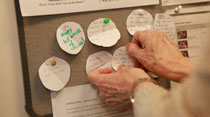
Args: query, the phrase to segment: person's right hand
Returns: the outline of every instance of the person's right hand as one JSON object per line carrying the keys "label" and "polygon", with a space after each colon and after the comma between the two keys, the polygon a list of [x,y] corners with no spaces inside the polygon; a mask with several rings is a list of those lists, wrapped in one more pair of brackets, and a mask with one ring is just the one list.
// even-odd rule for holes
{"label": "person's right hand", "polygon": [[160,31],[138,31],[140,32],[136,32],[132,40],[132,42],[127,45],[127,50],[129,54],[133,57],[148,70],[153,73],[159,76],[164,77],[170,80],[176,81],[180,81],[187,77],[187,76],[191,74],[192,68],[191,62],[182,55],[177,46],[173,40],[171,40],[169,36],[168,36],[164,33]]}
{"label": "person's right hand", "polygon": [[[121,112],[125,111],[130,108],[132,107],[132,105],[130,101],[130,97],[133,91],[132,90],[135,81],[136,81],[139,79],[150,79],[150,78],[142,69],[136,68],[127,67],[123,65],[120,65],[117,71],[112,71],[112,69],[108,68],[101,69],[91,73],[88,75],[88,79],[90,83],[96,85],[99,89],[100,93],[100,97],[105,100],[105,101],[108,105],[116,110],[116,111]],[[154,84],[151,82],[143,82],[145,83],[138,84],[137,88],[134,89],[137,89],[143,85],[148,84]]]}

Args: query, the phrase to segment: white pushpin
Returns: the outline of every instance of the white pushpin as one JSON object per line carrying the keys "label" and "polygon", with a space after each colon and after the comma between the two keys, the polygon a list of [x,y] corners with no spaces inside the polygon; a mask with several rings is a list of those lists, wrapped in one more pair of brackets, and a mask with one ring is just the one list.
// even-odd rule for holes
{"label": "white pushpin", "polygon": [[175,13],[179,13],[180,11],[183,7],[180,5],[179,6],[175,8]]}

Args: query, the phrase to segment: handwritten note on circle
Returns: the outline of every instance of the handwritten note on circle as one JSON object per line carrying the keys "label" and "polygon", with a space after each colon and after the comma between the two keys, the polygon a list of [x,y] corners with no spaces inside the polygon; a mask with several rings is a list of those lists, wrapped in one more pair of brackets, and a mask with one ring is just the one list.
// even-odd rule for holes
{"label": "handwritten note on circle", "polygon": [[126,66],[132,66],[133,67],[134,66],[133,62],[133,58],[130,56],[128,54],[126,50],[125,46],[119,48],[114,52],[112,60],[112,66],[114,70],[118,70],[116,69],[122,64],[124,64]]}
{"label": "handwritten note on circle", "polygon": [[172,17],[171,16],[167,14],[160,13],[155,15],[155,19],[154,26],[155,30],[159,30],[165,33],[171,37],[171,39],[175,41],[176,33],[176,27]]}
{"label": "handwritten note on circle", "polygon": [[57,33],[56,34],[58,43],[61,48],[61,49],[70,54],[74,54],[74,55],[79,53],[82,49],[84,45],[85,41],[85,35],[83,30],[81,26],[78,24],[74,22],[66,22],[62,24],[61,24],[57,30]]}
{"label": "handwritten note on circle", "polygon": [[127,29],[130,34],[133,35],[136,33],[134,32],[148,30],[153,30],[153,23],[154,23],[152,15],[148,12],[144,10],[140,9],[139,9],[132,11],[128,17],[126,23]]}
{"label": "handwritten note on circle", "polygon": [[[42,64],[39,69],[39,76],[42,83],[46,88],[52,91],[58,91],[64,88],[65,86],[68,82],[70,78],[70,68],[69,64],[65,61],[59,58],[55,57],[51,57]],[[55,64],[51,64],[55,62],[57,63]]]}
{"label": "handwritten note on circle", "polygon": [[116,44],[120,38],[121,37],[120,33],[115,24],[112,20],[105,18],[102,18],[98,19],[92,22],[89,27],[87,32],[89,40],[90,40],[90,42],[98,46],[106,47],[110,47]]}
{"label": "handwritten note on circle", "polygon": [[109,67],[107,68],[112,68],[111,63],[112,65],[112,55],[109,53],[105,51],[100,51],[102,52],[98,52],[93,54],[89,56],[86,62],[86,73],[88,74],[95,71],[99,69]]}

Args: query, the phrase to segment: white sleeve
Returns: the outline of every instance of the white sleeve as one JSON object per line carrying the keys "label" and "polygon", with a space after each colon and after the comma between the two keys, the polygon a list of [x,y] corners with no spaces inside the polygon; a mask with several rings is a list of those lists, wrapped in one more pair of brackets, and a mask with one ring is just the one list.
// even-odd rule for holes
{"label": "white sleeve", "polygon": [[153,84],[149,84],[141,86],[137,91],[135,95],[134,112],[134,116],[137,117],[199,117],[206,117],[210,116],[210,74],[209,76],[205,78],[200,75],[198,76],[194,75],[194,77],[190,78],[188,78],[185,82],[174,89],[169,91],[157,85]]}

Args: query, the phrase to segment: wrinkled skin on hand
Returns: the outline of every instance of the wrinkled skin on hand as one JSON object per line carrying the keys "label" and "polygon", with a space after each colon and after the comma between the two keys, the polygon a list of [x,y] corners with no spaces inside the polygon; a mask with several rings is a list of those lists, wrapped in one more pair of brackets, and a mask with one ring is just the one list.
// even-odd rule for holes
{"label": "wrinkled skin on hand", "polygon": [[97,71],[90,74],[89,74],[88,78],[89,82],[95,85],[99,88],[100,93],[100,97],[105,100],[108,105],[116,110],[116,111],[121,112],[125,111],[130,108],[132,107],[132,105],[130,101],[130,96],[133,83],[138,79],[143,78],[150,78],[142,69],[136,68],[131,68],[123,66],[120,66],[117,71],[112,71],[112,69],[108,68],[102,69]]}
{"label": "wrinkled skin on hand", "polygon": [[176,44],[171,40],[169,36],[164,33],[160,31],[138,31],[140,32],[136,32],[133,38],[131,43],[128,44],[126,49],[130,55],[136,59],[135,65],[137,66],[141,65],[151,72],[159,76],[167,78],[167,79],[179,82],[191,74],[192,68],[192,66],[189,60],[184,57],[179,50]]}
{"label": "wrinkled skin on hand", "polygon": [[[162,32],[158,31],[144,31],[142,32],[138,32],[135,34],[131,43],[127,45],[127,49],[128,53],[136,59],[135,67],[141,65],[148,70],[160,76],[176,81],[181,81],[190,74],[192,69],[191,64],[187,59],[183,57],[177,46],[167,35]],[[99,88],[100,93],[100,97],[105,100],[108,105],[113,108],[117,111],[121,112],[126,110],[132,107],[132,105],[129,99],[131,92],[132,87],[134,82],[138,79],[143,78],[150,78],[142,69],[138,68],[133,68],[122,66],[120,66],[117,71],[113,71],[109,68],[102,69],[95,72],[91,73],[88,77],[89,82],[95,85]],[[138,85],[136,89],[140,88],[143,85]]]}

